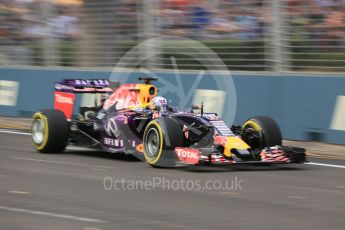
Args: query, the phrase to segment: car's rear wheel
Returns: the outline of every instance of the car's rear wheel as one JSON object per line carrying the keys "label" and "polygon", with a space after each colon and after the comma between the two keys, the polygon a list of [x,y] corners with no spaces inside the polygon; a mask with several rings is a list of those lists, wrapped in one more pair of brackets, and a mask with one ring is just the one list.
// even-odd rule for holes
{"label": "car's rear wheel", "polygon": [[282,137],[280,129],[278,125],[272,118],[265,116],[258,116],[250,119],[245,122],[242,127],[242,131],[243,133],[242,138],[245,142],[251,146],[252,150],[256,153],[260,153],[263,148],[268,147],[279,145],[282,145]]}
{"label": "car's rear wheel", "polygon": [[34,146],[36,150],[42,153],[58,153],[63,152],[67,144],[68,132],[68,123],[66,118],[63,112],[59,110],[49,109],[51,110],[43,110],[34,114],[32,118],[33,119],[31,128],[32,140]]}
{"label": "car's rear wheel", "polygon": [[162,117],[151,121],[147,126],[144,133],[143,143],[144,147],[144,155],[147,163],[154,167],[174,167],[177,159],[175,152],[175,147],[183,147],[183,135],[181,126],[173,120],[166,117]]}

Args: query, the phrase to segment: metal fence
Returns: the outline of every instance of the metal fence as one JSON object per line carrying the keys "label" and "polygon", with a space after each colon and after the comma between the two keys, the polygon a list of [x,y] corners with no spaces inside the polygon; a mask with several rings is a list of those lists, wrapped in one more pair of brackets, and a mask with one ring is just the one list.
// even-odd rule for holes
{"label": "metal fence", "polygon": [[[141,65],[148,65],[163,69],[170,69],[176,64],[181,69],[197,69],[206,68],[202,59],[215,58],[207,52],[215,52],[230,70],[259,71],[312,71],[345,72],[345,1],[340,0],[179,0],[0,0],[0,66],[45,66],[84,67],[112,67],[130,50],[141,42],[151,38],[160,37],[132,51],[132,56],[121,60],[126,67],[137,67]],[[202,49],[198,59],[186,38],[201,42],[211,50]],[[136,60],[130,59],[140,57],[149,60],[138,64]],[[217,68],[215,62],[209,62],[207,69]]]}

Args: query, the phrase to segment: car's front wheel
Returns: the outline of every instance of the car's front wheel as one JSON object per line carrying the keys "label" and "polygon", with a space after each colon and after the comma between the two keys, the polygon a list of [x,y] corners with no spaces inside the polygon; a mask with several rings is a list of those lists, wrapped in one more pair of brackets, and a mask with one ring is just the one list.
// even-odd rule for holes
{"label": "car's front wheel", "polygon": [[173,120],[167,117],[162,117],[157,119],[152,120],[147,126],[144,133],[143,143],[144,147],[144,155],[146,160],[149,165],[156,167],[174,167],[177,159],[175,152],[175,147],[183,147],[183,135],[181,126]]}
{"label": "car's front wheel", "polygon": [[63,152],[67,144],[68,132],[68,123],[66,118],[63,112],[59,110],[50,109],[48,110],[43,110],[34,114],[32,118],[33,119],[31,128],[32,140],[34,146],[36,150],[42,153],[58,153]]}
{"label": "car's front wheel", "polygon": [[242,127],[242,138],[245,142],[251,146],[252,150],[256,153],[260,153],[263,148],[268,147],[279,145],[282,145],[282,137],[280,129],[278,125],[272,118],[265,116],[258,116],[250,119],[245,122]]}

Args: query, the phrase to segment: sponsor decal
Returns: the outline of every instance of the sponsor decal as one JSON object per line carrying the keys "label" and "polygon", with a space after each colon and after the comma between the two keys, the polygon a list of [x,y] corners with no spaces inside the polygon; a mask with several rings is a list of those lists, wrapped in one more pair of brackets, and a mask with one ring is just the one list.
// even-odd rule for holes
{"label": "sponsor decal", "polygon": [[179,160],[185,162],[185,163],[196,164],[200,161],[199,160],[200,155],[198,150],[194,149],[186,148],[182,148],[178,147],[174,149],[177,155]]}
{"label": "sponsor decal", "polygon": [[65,96],[60,94],[56,94],[55,96],[56,102],[66,104],[72,104],[73,106],[73,98],[68,96]]}
{"label": "sponsor decal", "polygon": [[97,87],[98,86],[108,86],[109,84],[109,82],[105,79],[96,79],[92,80],[82,79],[78,79],[74,80],[74,82],[75,85],[86,86],[93,86],[93,85]]}
{"label": "sponsor decal", "polygon": [[117,124],[114,118],[111,119],[110,118],[106,124],[105,123],[104,129],[106,133],[108,136],[119,137],[120,133],[118,129]]}
{"label": "sponsor decal", "polygon": [[74,94],[70,93],[61,92],[55,91],[54,94],[54,108],[62,111],[65,115],[68,120],[70,120],[72,115],[73,111],[75,96]]}
{"label": "sponsor decal", "polygon": [[112,138],[106,138],[106,137],[103,139],[103,143],[108,146],[115,147],[123,147],[123,140],[116,139]]}
{"label": "sponsor decal", "polygon": [[109,84],[109,82],[107,80],[103,79],[96,79],[94,80],[93,81],[94,85],[97,86],[108,86]]}
{"label": "sponsor decal", "polygon": [[10,81],[0,80],[0,105],[9,106],[16,106],[17,102],[18,91],[19,87],[19,82],[15,81]]}
{"label": "sponsor decal", "polygon": [[86,85],[84,86],[88,85],[91,85],[92,84],[92,80],[76,79],[75,82],[76,85]]}

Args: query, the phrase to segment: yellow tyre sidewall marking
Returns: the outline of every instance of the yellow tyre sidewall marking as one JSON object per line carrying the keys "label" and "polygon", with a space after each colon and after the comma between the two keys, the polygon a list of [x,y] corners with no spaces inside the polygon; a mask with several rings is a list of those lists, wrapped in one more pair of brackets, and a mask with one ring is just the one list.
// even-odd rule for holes
{"label": "yellow tyre sidewall marking", "polygon": [[149,157],[147,153],[146,154],[146,149],[144,146],[144,155],[146,160],[149,164],[153,164],[157,163],[157,162],[160,158],[163,151],[163,133],[160,125],[156,120],[152,120],[147,126],[145,132],[146,134],[147,129],[152,125],[154,125],[157,130],[159,134],[160,142],[160,150],[156,157],[154,158]]}
{"label": "yellow tyre sidewall marking", "polygon": [[252,120],[250,120],[246,122],[245,123],[243,126],[244,127],[249,126],[253,128],[257,131],[261,131],[262,130],[261,126],[254,121]]}
{"label": "yellow tyre sidewall marking", "polygon": [[37,150],[41,150],[45,147],[47,143],[49,138],[49,134],[47,118],[42,113],[38,112],[39,113],[35,113],[32,118],[33,118],[32,127],[36,119],[41,119],[39,120],[43,121],[45,129],[44,131],[43,140],[41,144],[40,145],[36,144],[32,139],[32,141]]}

